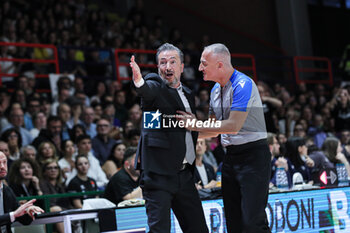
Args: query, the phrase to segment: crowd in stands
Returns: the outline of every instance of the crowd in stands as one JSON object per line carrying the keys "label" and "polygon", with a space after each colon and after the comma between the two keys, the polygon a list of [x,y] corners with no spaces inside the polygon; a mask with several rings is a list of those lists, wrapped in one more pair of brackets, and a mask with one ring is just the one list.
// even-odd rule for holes
{"label": "crowd in stands", "polygon": [[[9,170],[8,182],[18,197],[59,193],[70,191],[82,191],[105,190],[106,196],[116,204],[125,199],[142,197],[137,181],[140,174],[134,168],[134,159],[140,133],[142,114],[140,101],[130,83],[113,80],[98,80],[92,85],[96,88],[92,91],[85,84],[84,77],[100,71],[103,76],[108,71],[95,67],[91,69],[77,64],[73,65],[66,71],[75,75],[73,80],[63,74],[57,81],[57,96],[52,97],[35,91],[39,81],[26,71],[38,72],[42,67],[38,66],[17,65],[12,62],[0,62],[1,72],[10,74],[19,73],[15,80],[15,89],[10,94],[4,85],[0,90],[0,150],[7,155]],[[179,30],[175,29],[170,32],[166,30],[160,17],[150,24],[146,24],[142,10],[142,1],[138,1],[125,20],[87,6],[84,0],[58,1],[2,1],[0,13],[0,34],[3,42],[43,43],[56,45],[104,48],[124,48],[155,49],[165,41],[174,44],[185,52],[184,82],[196,91],[197,118],[204,120],[208,115],[210,88],[202,83],[193,61],[198,59],[199,50],[193,42],[185,44]],[[304,183],[317,183],[316,174],[322,169],[335,167],[337,163],[343,164],[350,175],[350,87],[337,85],[331,87],[320,84],[309,86],[303,83],[296,86],[293,91],[277,83],[272,86],[258,81],[258,88],[263,104],[272,164],[271,187],[276,186],[275,171],[282,166],[287,173],[289,182],[291,188],[293,175],[297,172],[301,173]],[[196,163],[195,182],[198,189],[216,187],[217,171],[219,171],[225,149],[220,144],[219,138],[199,140],[196,147]],[[1,46],[1,57],[19,57],[46,58],[53,55],[47,50],[18,48],[11,46]],[[103,50],[86,54],[77,49],[72,49],[66,54],[67,58],[77,61],[101,59],[105,56]],[[69,208],[81,208],[83,197],[71,201],[57,200],[51,201],[51,211],[58,211]],[[153,59],[140,55],[137,59],[146,63]],[[206,38],[199,48],[208,42]],[[115,185],[107,185],[110,180]],[[2,77],[3,81],[10,77]]]}

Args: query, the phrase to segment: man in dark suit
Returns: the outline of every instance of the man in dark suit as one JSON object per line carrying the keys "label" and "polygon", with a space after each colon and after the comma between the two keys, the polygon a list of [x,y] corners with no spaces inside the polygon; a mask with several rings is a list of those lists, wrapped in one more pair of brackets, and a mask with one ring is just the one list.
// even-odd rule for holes
{"label": "man in dark suit", "polygon": [[20,206],[19,205],[16,199],[16,197],[11,188],[4,184],[3,181],[6,177],[7,173],[7,158],[3,152],[0,152],[0,232],[6,232],[11,233],[11,223],[15,221],[19,221],[21,223],[25,225],[29,225],[34,218],[34,214],[44,212],[41,208],[33,205],[36,200],[35,199],[31,200]]}
{"label": "man in dark suit", "polygon": [[[183,53],[176,47],[167,43],[158,48],[156,57],[157,61],[159,75],[153,73],[148,75],[143,79],[139,68],[133,55],[130,64],[133,74],[133,79],[137,92],[141,97],[143,113],[143,125],[139,142],[136,160],[140,163],[142,172],[140,184],[143,192],[143,196],[146,201],[146,207],[150,232],[155,233],[162,232],[170,232],[170,208],[174,212],[184,233],[194,232],[199,232],[203,233],[208,232],[203,211],[199,197],[193,181],[193,164],[195,157],[194,145],[196,145],[197,138],[197,134],[175,125],[175,119],[176,111],[179,110],[195,113],[194,98],[194,94],[186,87],[181,84],[180,79],[184,67],[183,60]],[[152,117],[151,122],[146,122],[147,115],[151,113]],[[160,114],[167,123],[167,126],[161,124]],[[152,128],[153,124],[158,122],[157,127]]]}

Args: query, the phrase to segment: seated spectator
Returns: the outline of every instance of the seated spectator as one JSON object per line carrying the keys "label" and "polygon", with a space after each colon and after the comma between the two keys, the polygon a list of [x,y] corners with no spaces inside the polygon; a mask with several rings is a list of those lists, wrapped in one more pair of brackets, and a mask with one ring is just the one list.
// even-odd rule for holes
{"label": "seated spectator", "polygon": [[334,96],[332,100],[330,102],[331,113],[334,119],[334,128],[336,132],[339,132],[344,129],[350,130],[350,100],[348,90],[344,88],[341,88]]}
{"label": "seated spectator", "polygon": [[[73,84],[74,84],[75,96],[77,93],[81,93],[85,95],[84,93],[86,92],[85,89],[84,81],[82,77],[77,77],[79,76],[75,77]],[[90,105],[90,101],[89,97],[85,96],[82,100],[83,105],[88,106]]]}
{"label": "seated spectator", "polygon": [[292,176],[297,172],[301,173],[303,177],[304,182],[312,184],[313,182],[311,178],[311,170],[314,166],[314,162],[307,154],[307,149],[306,144],[304,139],[300,137],[289,137],[286,143],[286,156],[290,161],[291,163],[289,168]]}
{"label": "seated spectator", "polygon": [[24,122],[25,128],[29,131],[34,128],[33,122],[33,116],[36,114],[40,111],[40,99],[33,96],[26,101],[28,101],[27,106],[27,111],[24,115]]}
{"label": "seated spectator", "polygon": [[324,141],[327,137],[327,133],[325,132],[324,125],[324,121],[322,115],[318,114],[315,114],[313,117],[313,125],[309,127],[308,131],[308,135],[313,137],[315,143],[318,148],[321,148]]}
{"label": "seated spectator", "polygon": [[6,157],[7,161],[7,168],[8,172],[11,166],[14,161],[15,160],[10,159],[9,156],[10,158],[10,153],[9,148],[7,143],[3,141],[0,141],[0,152],[3,152]]}
{"label": "seated spectator", "polygon": [[37,148],[41,143],[45,141],[49,141],[53,143],[55,146],[57,151],[60,151],[62,138],[62,122],[59,117],[55,116],[50,116],[47,121],[47,125],[46,129],[42,129],[39,134],[39,135],[33,142],[33,146]]}
{"label": "seated spectator", "polygon": [[20,158],[20,149],[22,145],[22,138],[20,134],[16,129],[12,128],[10,128],[2,133],[1,140],[7,143],[8,145],[10,154],[9,159],[14,161]]}
{"label": "seated spectator", "polygon": [[135,128],[140,129],[141,125],[142,115],[142,111],[139,104],[135,104],[129,109],[128,116],[128,120],[129,120],[133,123],[134,127]]}
{"label": "seated spectator", "polygon": [[127,120],[123,126],[123,138],[125,138],[125,140],[128,136],[130,131],[134,129],[136,129],[136,128],[130,120]]}
{"label": "seated spectator", "polygon": [[[112,100],[106,100],[104,103],[103,112],[101,118],[107,119],[110,123],[111,126],[119,126],[120,124],[119,120],[115,118],[115,108],[112,102],[113,100],[112,96],[111,99]],[[105,96],[105,100],[106,99],[110,96]]]}
{"label": "seated spectator", "polygon": [[203,155],[203,162],[205,162],[213,167],[215,172],[216,172],[216,171],[218,167],[218,165],[216,159],[213,154],[210,148],[211,139],[207,139],[205,140],[206,146],[206,150],[204,154]]}
{"label": "seated spectator", "polygon": [[116,140],[109,138],[109,133],[111,129],[111,126],[109,121],[103,118],[101,118],[97,123],[97,134],[92,140],[92,147],[94,152],[94,156],[99,160],[101,166],[105,163],[107,159],[111,152],[112,148],[116,143]]}
{"label": "seated spectator", "polygon": [[[43,178],[40,184],[41,189],[44,195],[53,194],[62,194],[66,193],[64,185],[62,183],[61,171],[59,166],[56,160],[48,159],[43,162],[42,170]],[[69,204],[69,200],[65,198],[50,198],[50,212],[58,212],[70,208]],[[62,222],[55,224],[57,232],[60,233],[64,233],[64,226]]]}
{"label": "seated spectator", "polygon": [[129,148],[130,146],[133,147],[137,147],[138,145],[139,140],[140,136],[140,130],[138,129],[131,129],[128,134],[126,138],[125,139],[126,144]]}
{"label": "seated spectator", "polygon": [[126,107],[125,106],[126,99],[125,94],[125,92],[121,90],[117,91],[116,91],[114,95],[114,105],[116,110],[115,114],[115,118],[117,118],[121,124],[121,125],[125,125],[124,124],[127,119],[128,115],[128,111]]}
{"label": "seated spectator", "polygon": [[[24,91],[24,90],[19,89],[15,89],[11,96],[11,104],[19,103],[18,104],[20,105],[20,109],[22,109],[22,110],[26,108],[26,99],[27,97]],[[14,110],[15,109],[11,108],[10,111]]]}
{"label": "seated spectator", "polygon": [[136,148],[131,147],[126,150],[124,156],[122,169],[113,176],[112,177],[107,185],[105,192],[104,197],[117,205],[120,201],[136,198],[142,198],[142,191],[139,185],[139,175],[140,177],[139,171],[134,169],[134,162],[136,155]]}
{"label": "seated spectator", "polygon": [[87,134],[92,138],[94,138],[95,137],[97,133],[96,128],[96,124],[94,123],[95,117],[94,109],[91,107],[85,107],[83,111],[82,118],[82,124],[85,128],[86,134]]}
{"label": "seated spectator", "polygon": [[39,170],[34,161],[30,159],[26,158],[22,158],[17,160],[13,163],[9,172],[9,184],[12,189],[17,197],[43,195],[40,186],[40,179],[39,181],[40,175]]}
{"label": "seated spectator", "polygon": [[295,126],[293,132],[294,130],[293,136],[296,137],[304,138],[306,135],[306,131],[303,125],[299,123],[298,122]]}
{"label": "seated spectator", "polygon": [[66,122],[69,129],[72,129],[74,125],[78,124],[82,124],[82,122],[80,119],[82,112],[82,108],[83,102],[76,97],[75,96],[68,99],[67,98],[67,103],[71,108],[71,118]]}
{"label": "seated spectator", "polygon": [[[74,97],[77,101],[75,105],[72,105],[73,109],[72,110],[73,116],[72,120],[74,120],[75,124],[81,121],[79,119],[81,112],[83,106],[90,106],[90,101],[89,97],[84,93],[86,92],[80,92],[76,91],[74,94]],[[79,110],[79,114],[75,114],[73,113],[77,111],[73,110],[80,105],[81,109]]]}
{"label": "seated spectator", "polygon": [[342,148],[342,152],[348,160],[349,162],[350,160],[350,130],[342,130],[341,133],[340,139]]}
{"label": "seated spectator", "polygon": [[97,93],[93,96],[92,96],[90,101],[91,103],[95,102],[97,103],[101,103],[101,101],[106,94],[107,88],[106,84],[102,81],[98,81],[96,85],[96,89],[95,93]]}
{"label": "seated spectator", "polygon": [[258,88],[259,92],[262,102],[264,114],[267,130],[269,132],[277,132],[277,124],[274,118],[274,110],[282,106],[282,101],[277,98],[271,96],[271,95],[267,89],[266,85],[262,83],[258,83]]}
{"label": "seated spectator", "polygon": [[[76,158],[75,162],[75,166],[77,171],[77,173],[74,177],[69,183],[67,190],[69,192],[80,192],[93,191],[97,191],[97,186],[96,181],[92,178],[88,176],[89,170],[90,170],[90,166],[89,159],[84,155],[78,155]],[[94,196],[88,196],[86,195],[82,197],[76,197],[72,198],[72,203],[74,208],[81,209],[83,205],[82,201],[87,198],[91,198]]]}
{"label": "seated spectator", "polygon": [[10,128],[14,128],[21,134],[22,140],[22,145],[27,145],[32,143],[33,139],[31,135],[28,130],[22,127],[22,126],[24,123],[24,118],[23,110],[20,108],[15,108],[10,111],[9,120],[8,118],[9,123],[6,127],[2,129],[2,133],[3,132]]}
{"label": "seated spectator", "polygon": [[193,175],[194,181],[196,185],[197,189],[207,188],[208,189],[216,187],[216,175],[214,170],[212,166],[207,163],[203,161],[203,156],[207,148],[206,149],[205,139],[198,139],[196,147],[196,157],[195,164],[196,166]]}
{"label": "seated spectator", "polygon": [[70,90],[66,88],[60,88],[59,87],[58,92],[57,100],[52,103],[51,108],[51,115],[56,116],[57,114],[57,110],[59,105],[65,102],[70,96]]}
{"label": "seated spectator", "polygon": [[[56,84],[57,84],[58,91],[64,89],[68,89],[69,91],[69,95],[73,95],[74,91],[73,83],[70,77],[66,76],[62,75],[64,76],[62,76],[58,79]],[[58,99],[58,96],[55,96],[54,99]]]}
{"label": "seated spectator", "polygon": [[331,162],[330,161],[323,151],[318,148],[315,144],[309,144],[308,147],[308,151],[309,157],[313,160],[315,164],[311,171],[312,179],[313,179],[315,184],[317,184],[319,183],[319,179],[320,173],[322,170],[335,167],[333,163]]}
{"label": "seated spectator", "polygon": [[124,155],[126,147],[123,143],[116,143],[111,150],[109,157],[108,156],[107,160],[102,167],[103,170],[106,174],[108,179],[109,179],[122,168]]}
{"label": "seated spectator", "polygon": [[34,126],[30,131],[30,135],[31,134],[33,138],[36,138],[39,134],[41,130],[46,128],[47,122],[47,118],[44,112],[39,112],[35,114],[34,114],[33,118],[33,122]]}
{"label": "seated spectator", "polygon": [[75,143],[76,143],[76,139],[81,135],[85,135],[86,134],[85,127],[81,124],[77,124],[75,125],[74,125],[72,129],[70,131],[70,139]]}
{"label": "seated spectator", "polygon": [[94,118],[94,122],[98,122],[96,121],[98,120],[102,117],[103,113],[103,111],[102,104],[100,103],[93,103],[92,102],[91,107],[93,107],[95,113]]}
{"label": "seated spectator", "polygon": [[37,160],[40,165],[42,165],[44,161],[50,158],[55,160],[58,161],[58,155],[55,147],[51,142],[47,141],[48,142],[43,142],[39,145],[38,149]]}
{"label": "seated spectator", "polygon": [[322,149],[329,160],[334,164],[340,163],[345,165],[348,175],[349,177],[350,171],[350,166],[348,161],[345,156],[342,152],[341,144],[339,140],[337,138],[333,137],[328,137],[324,142],[323,146],[322,144]]}
{"label": "seated spectator", "polygon": [[61,147],[62,157],[58,162],[59,165],[63,173],[63,177],[65,180],[69,177],[71,176],[71,172],[75,167],[74,163],[75,164],[73,155],[75,154],[75,146],[72,140],[65,140],[64,142],[63,140]]}
{"label": "seated spectator", "polygon": [[62,123],[62,139],[65,140],[70,139],[69,130],[70,129],[74,126],[69,124],[68,123],[71,118],[71,108],[68,104],[64,103],[61,103],[57,108],[57,116],[61,119]]}
{"label": "seated spectator", "polygon": [[26,145],[28,146],[23,146],[20,150],[20,154],[21,158],[28,158],[34,160],[32,161],[36,161],[37,150],[35,149],[36,148],[30,145]]}
{"label": "seated spectator", "polygon": [[[87,175],[95,180],[96,180],[98,188],[103,190],[105,186],[108,182],[108,180],[100,165],[99,161],[95,158],[91,150],[91,140],[89,136],[87,135],[82,135],[77,138],[77,143],[78,151],[79,152],[74,155],[75,158],[77,155],[84,155],[88,158],[89,162],[89,167],[90,167]],[[67,179],[66,183],[70,181],[77,173],[77,168],[75,168]]]}
{"label": "seated spectator", "polygon": [[269,148],[271,155],[271,174],[270,187],[276,186],[276,174],[277,168],[284,168],[285,171],[288,179],[288,186],[291,187],[292,185],[292,179],[291,172],[290,172],[288,164],[290,164],[290,163],[289,159],[283,157],[280,153],[280,145],[278,141],[277,142],[276,134],[272,133],[268,133],[267,136],[267,140]]}
{"label": "seated spectator", "polygon": [[286,135],[282,133],[278,133],[276,136],[277,139],[280,146],[280,154],[283,155],[285,154],[285,144],[287,140],[287,139]]}

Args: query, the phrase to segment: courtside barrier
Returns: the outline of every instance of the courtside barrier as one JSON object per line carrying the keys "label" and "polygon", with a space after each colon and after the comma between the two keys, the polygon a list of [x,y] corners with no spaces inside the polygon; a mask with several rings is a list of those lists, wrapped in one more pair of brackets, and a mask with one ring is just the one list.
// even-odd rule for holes
{"label": "courtside barrier", "polygon": [[[44,202],[44,211],[47,212],[45,213],[50,212],[50,200],[53,198],[66,198],[83,196],[100,195],[104,193],[104,191],[90,191],[86,192],[77,192],[73,193],[73,192],[62,194],[53,194],[37,196],[17,197],[17,201],[26,200],[33,200],[31,199],[41,200],[41,198]],[[52,224],[46,224],[46,232],[48,233],[52,233],[53,231]]]}

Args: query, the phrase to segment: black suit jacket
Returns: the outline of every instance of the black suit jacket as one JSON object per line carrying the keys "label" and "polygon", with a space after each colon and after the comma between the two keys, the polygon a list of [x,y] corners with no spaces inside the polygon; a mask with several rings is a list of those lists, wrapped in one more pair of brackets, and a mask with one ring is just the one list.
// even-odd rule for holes
{"label": "black suit jacket", "polygon": [[[3,195],[4,211],[5,215],[0,216],[0,226],[6,225],[7,231],[8,232],[12,232],[11,229],[11,222],[10,215],[9,213],[16,210],[19,206],[18,201],[17,203],[16,197],[11,188],[7,186],[4,183],[3,188]],[[18,221],[24,225],[29,225],[32,221],[31,217],[26,214],[16,219],[15,221]]]}
{"label": "black suit jacket", "polygon": [[[186,130],[185,128],[173,128],[147,129],[143,127],[143,123],[144,119],[142,119],[142,127],[140,140],[138,146],[136,161],[140,161],[141,169],[146,173],[155,173],[161,175],[174,175],[180,170],[185,156],[186,150],[185,136]],[[141,96],[141,105],[143,112],[148,111],[158,111],[164,115],[175,115],[177,110],[185,111],[185,108],[178,93],[177,89],[167,86],[164,81],[160,78],[158,74],[152,73],[144,77],[145,83],[140,88],[136,88],[137,93]],[[182,86],[185,95],[190,105],[192,113],[195,113],[195,96],[189,88]],[[193,143],[195,148],[198,136],[198,132],[192,132]]]}
{"label": "black suit jacket", "polygon": [[[202,162],[205,168],[207,175],[208,179],[208,183],[212,180],[216,180],[216,175],[214,170],[212,166],[209,164],[205,162]],[[194,178],[194,182],[197,183],[200,181],[201,181],[201,185],[203,186],[203,181],[202,181],[197,168],[196,166],[196,170],[195,168],[193,176]]]}

